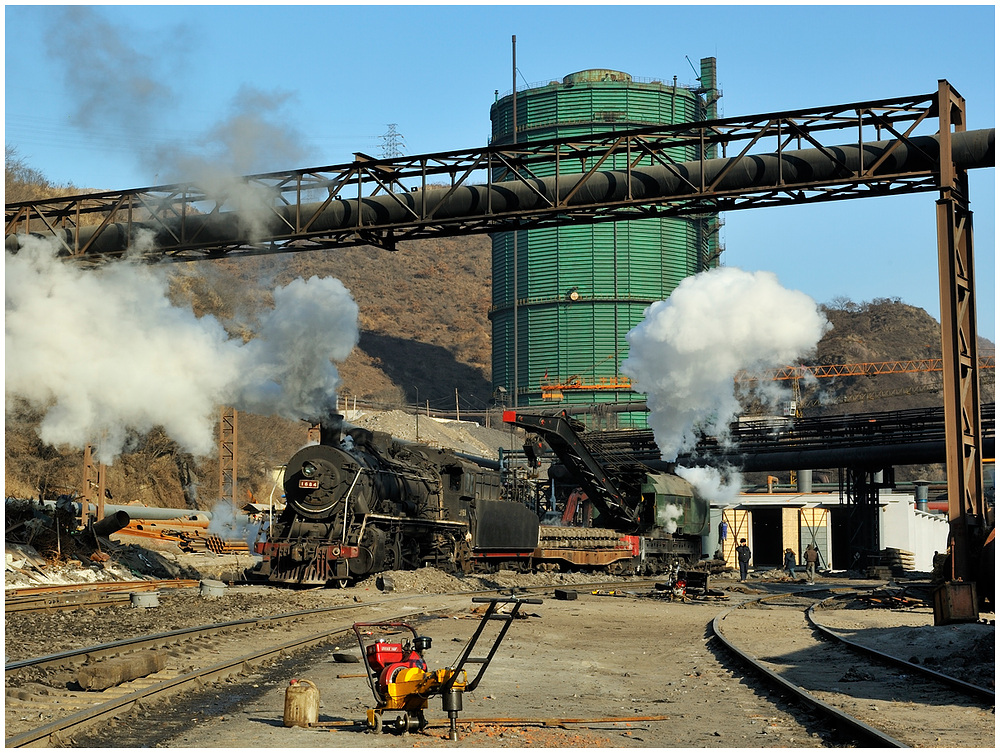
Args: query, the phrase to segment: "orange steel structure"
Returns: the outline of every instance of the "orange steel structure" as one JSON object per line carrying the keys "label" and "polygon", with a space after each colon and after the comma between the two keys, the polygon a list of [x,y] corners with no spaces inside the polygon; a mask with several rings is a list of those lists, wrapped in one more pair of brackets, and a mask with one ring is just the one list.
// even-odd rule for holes
{"label": "orange steel structure", "polygon": [[[856,376],[869,376],[890,374],[943,371],[943,358],[912,360],[821,365],[811,366],[807,365],[785,366],[774,369],[757,372],[740,371],[735,377],[735,382],[743,382],[759,380],[785,380],[800,379],[808,376],[820,378]],[[995,369],[995,356],[980,356],[978,360],[978,369]]]}
{"label": "orange steel structure", "polygon": [[[734,376],[734,382],[798,380],[807,377],[824,378],[858,376],[870,376],[892,374],[943,371],[943,358],[819,365],[801,365],[785,366],[757,372],[741,371]],[[626,376],[585,379],[575,375],[561,381],[542,381],[541,386],[543,394],[575,390],[602,391],[629,390],[633,388],[631,380]],[[982,356],[978,358],[978,370],[995,369],[995,356]]]}

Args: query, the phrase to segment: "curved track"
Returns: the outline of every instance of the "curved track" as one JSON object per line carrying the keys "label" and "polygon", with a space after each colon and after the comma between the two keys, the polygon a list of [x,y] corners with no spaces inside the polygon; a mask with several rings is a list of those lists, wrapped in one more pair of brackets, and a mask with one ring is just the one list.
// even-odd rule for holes
{"label": "curved track", "polygon": [[720,613],[712,623],[713,632],[731,650],[763,676],[843,728],[862,745],[885,747],[967,747],[970,731],[981,730],[983,742],[994,740],[993,692],[899,660],[848,640],[827,628],[820,628],[822,610],[816,607],[837,598],[828,591],[812,590],[758,599]]}

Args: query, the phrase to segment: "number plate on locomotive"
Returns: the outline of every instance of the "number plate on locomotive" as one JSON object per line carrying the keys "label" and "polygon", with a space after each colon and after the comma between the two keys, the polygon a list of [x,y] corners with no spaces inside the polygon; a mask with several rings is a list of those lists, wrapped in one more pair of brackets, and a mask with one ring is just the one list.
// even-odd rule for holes
{"label": "number plate on locomotive", "polygon": [[319,481],[315,480],[299,480],[299,488],[312,489],[319,489]]}

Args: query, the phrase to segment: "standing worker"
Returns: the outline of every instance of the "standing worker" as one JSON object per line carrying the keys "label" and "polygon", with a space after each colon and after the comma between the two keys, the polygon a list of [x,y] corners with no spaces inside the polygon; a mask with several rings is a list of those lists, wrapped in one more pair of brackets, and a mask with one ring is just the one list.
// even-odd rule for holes
{"label": "standing worker", "polygon": [[740,545],[736,547],[736,551],[740,572],[740,581],[742,582],[746,580],[748,572],[748,568],[751,557],[751,551],[746,543],[746,539],[740,539]]}
{"label": "standing worker", "polygon": [[809,584],[815,584],[815,570],[819,557],[818,550],[810,543],[802,556],[805,562],[808,581]]}
{"label": "standing worker", "polygon": [[795,578],[796,556],[791,548],[786,548],[784,558],[784,568],[790,578]]}

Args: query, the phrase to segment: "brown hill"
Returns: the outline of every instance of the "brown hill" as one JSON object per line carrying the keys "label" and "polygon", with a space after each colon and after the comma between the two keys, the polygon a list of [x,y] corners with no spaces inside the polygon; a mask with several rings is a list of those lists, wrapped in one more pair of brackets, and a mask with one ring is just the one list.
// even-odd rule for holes
{"label": "brown hill", "polygon": [[[878,299],[864,303],[842,300],[823,306],[832,328],[821,340],[817,349],[816,363],[823,365],[918,361],[941,358],[941,328],[939,322],[924,310],[893,299]],[[941,406],[943,374],[939,371],[918,372],[818,379],[803,387],[803,415],[832,415]],[[993,372],[983,373],[983,402],[995,400]],[[995,349],[993,342],[980,338],[981,355],[992,355]]]}

